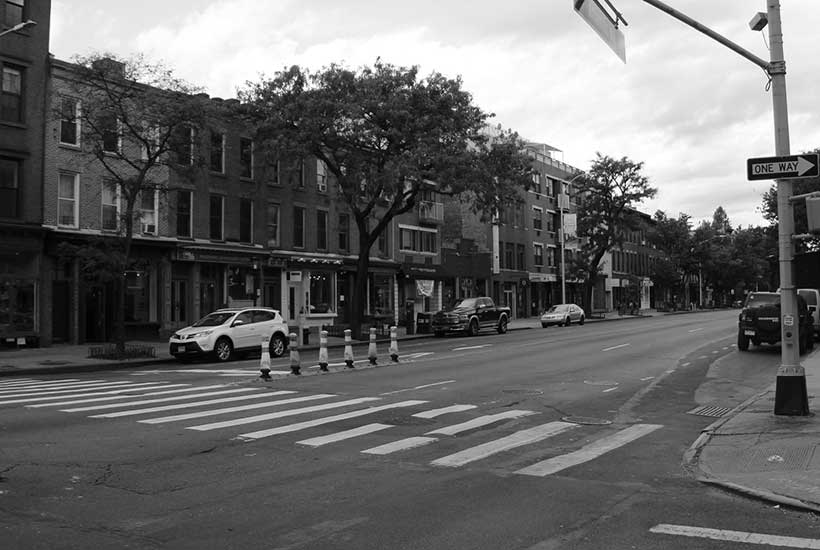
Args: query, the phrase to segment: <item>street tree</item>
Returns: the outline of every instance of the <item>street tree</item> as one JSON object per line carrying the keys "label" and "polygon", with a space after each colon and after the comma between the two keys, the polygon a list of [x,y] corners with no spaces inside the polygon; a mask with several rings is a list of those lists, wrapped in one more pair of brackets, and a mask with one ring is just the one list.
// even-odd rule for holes
{"label": "street tree", "polygon": [[688,303],[689,299],[687,287],[687,283],[696,271],[696,263],[691,252],[692,245],[691,228],[691,217],[681,212],[677,218],[669,218],[664,211],[657,210],[653,218],[653,222],[647,233],[647,241],[663,252],[664,256],[654,263],[652,277],[658,287],[667,290],[671,295],[665,296],[666,301],[673,302],[681,301]]}
{"label": "street tree", "polygon": [[571,273],[584,282],[584,307],[592,312],[592,294],[599,277],[601,262],[605,254],[617,247],[621,248],[630,231],[636,230],[641,227],[641,219],[635,207],[644,200],[654,197],[657,190],[649,185],[648,178],[641,173],[644,164],[624,157],[617,159],[597,153],[597,158],[593,161],[589,170],[578,178],[578,185],[582,190],[582,199],[578,208],[577,232],[582,244],[570,268]]}
{"label": "street tree", "polygon": [[[777,226],[779,217],[778,211],[777,186],[775,182],[763,195],[761,210],[763,217],[773,225]],[[800,178],[792,180],[792,195],[800,195],[820,191],[820,177],[816,176],[808,178]],[[805,201],[796,201],[789,207],[793,209],[795,234],[806,234],[808,230]],[[795,252],[820,249],[820,238],[795,241]],[[820,147],[808,153],[820,153]]]}
{"label": "street tree", "polygon": [[371,248],[395,217],[413,209],[422,191],[433,183],[436,193],[461,197],[487,220],[500,209],[521,200],[520,191],[530,186],[532,169],[521,139],[510,131],[485,132],[489,115],[473,104],[471,95],[462,88],[461,78],[451,79],[436,72],[421,78],[417,67],[399,67],[377,60],[374,65],[353,70],[335,63],[314,73],[297,65],[248,86],[239,95],[257,129],[256,140],[272,160],[314,157],[323,162],[358,229],[358,260],[351,304],[351,324],[354,334],[359,334],[363,318]]}
{"label": "street tree", "polygon": [[155,201],[170,188],[172,182],[191,178],[195,175],[199,165],[194,144],[195,132],[205,124],[208,102],[197,95],[201,89],[187,83],[162,64],[151,62],[140,55],[125,59],[109,54],[94,54],[75,58],[70,77],[61,91],[66,97],[79,98],[78,107],[58,101],[54,115],[59,120],[70,120],[81,133],[79,154],[84,156],[89,166],[95,165],[117,204],[117,220],[108,220],[116,226],[116,231],[102,238],[77,245],[63,244],[61,254],[79,257],[85,279],[113,283],[115,299],[114,339],[119,353],[124,351],[125,331],[125,298],[127,273],[140,267],[137,259],[132,257],[133,231],[143,223],[158,223],[157,219],[145,220],[143,212],[151,211],[156,216]]}

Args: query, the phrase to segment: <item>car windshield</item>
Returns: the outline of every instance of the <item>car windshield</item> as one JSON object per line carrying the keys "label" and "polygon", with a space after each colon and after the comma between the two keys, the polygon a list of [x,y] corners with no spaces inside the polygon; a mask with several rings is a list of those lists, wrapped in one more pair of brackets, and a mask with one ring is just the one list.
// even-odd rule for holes
{"label": "car windshield", "polygon": [[231,318],[232,318],[235,312],[216,312],[209,314],[196,322],[192,326],[196,327],[209,326],[218,326],[223,324]]}
{"label": "car windshield", "polygon": [[475,308],[477,304],[477,298],[468,298],[460,301],[455,304],[454,308]]}
{"label": "car windshield", "polygon": [[565,305],[555,305],[551,307],[550,307],[547,313],[562,313],[567,311],[567,306]]}
{"label": "car windshield", "polygon": [[780,303],[780,298],[779,294],[771,293],[773,294],[750,294],[747,300],[746,305],[747,307],[751,307],[763,305],[775,305]]}

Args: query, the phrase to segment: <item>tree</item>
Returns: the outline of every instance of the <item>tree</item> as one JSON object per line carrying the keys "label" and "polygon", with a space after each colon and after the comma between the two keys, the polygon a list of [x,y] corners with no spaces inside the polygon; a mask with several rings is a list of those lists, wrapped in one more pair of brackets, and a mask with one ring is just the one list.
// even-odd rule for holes
{"label": "tree", "polygon": [[[777,185],[773,184],[763,195],[761,211],[765,219],[773,225],[777,226],[779,216],[778,212]],[[800,195],[820,191],[820,176],[810,178],[800,178],[792,180],[792,195]],[[798,201],[789,206],[793,209],[795,234],[806,234],[808,231],[805,202]],[[816,250],[820,248],[820,239],[815,238],[795,242],[795,252],[803,251],[807,249]],[[820,153],[820,148],[808,152],[811,153]]]}
{"label": "tree", "polygon": [[420,79],[417,67],[398,67],[378,61],[372,66],[353,70],[334,64],[315,73],[296,66],[247,87],[240,96],[257,128],[257,142],[269,152],[271,159],[314,157],[322,161],[334,179],[343,202],[350,211],[358,229],[358,249],[357,270],[351,303],[351,323],[354,334],[358,334],[363,319],[371,247],[395,217],[412,209],[421,191],[432,182],[439,194],[463,195],[475,212],[488,219],[503,206],[522,200],[518,192],[531,184],[531,162],[524,151],[524,143],[512,132],[500,132],[491,138],[484,131],[489,115],[473,104],[460,79],[449,79],[436,72]]}
{"label": "tree", "polygon": [[80,98],[79,107],[70,112],[65,112],[63,104],[59,104],[54,117],[74,120],[82,132],[80,153],[101,170],[108,189],[116,199],[118,219],[112,220],[116,227],[113,238],[97,239],[78,246],[64,245],[61,253],[77,256],[81,261],[81,269],[87,279],[113,283],[116,300],[115,309],[114,337],[120,354],[124,350],[125,332],[125,281],[128,271],[140,268],[132,256],[133,228],[141,223],[158,220],[143,220],[141,201],[155,203],[159,194],[169,190],[172,174],[185,178],[193,177],[198,166],[194,144],[194,130],[203,126],[208,102],[195,95],[200,90],[174,76],[173,72],[160,64],[151,63],[140,55],[124,60],[108,54],[95,54],[90,56],[75,58],[71,76],[62,92],[69,97]]}
{"label": "tree", "polygon": [[[682,295],[682,300],[688,301],[686,283],[697,268],[691,252],[692,245],[691,230],[691,219],[688,215],[681,213],[678,218],[669,218],[663,211],[657,210],[654,216],[653,223],[647,233],[647,240],[665,253],[665,257],[653,265],[652,277],[655,284],[664,289],[673,289]],[[670,296],[666,299],[674,302],[674,296]]]}
{"label": "tree", "polygon": [[589,171],[578,178],[583,195],[578,211],[578,235],[583,243],[571,269],[574,275],[584,281],[584,307],[592,312],[592,294],[599,275],[601,261],[606,253],[616,247],[622,247],[628,232],[640,228],[640,218],[635,208],[642,200],[654,197],[657,190],[649,186],[648,179],[640,173],[644,163],[632,161],[625,157],[617,159],[597,153],[597,158],[593,161]]}

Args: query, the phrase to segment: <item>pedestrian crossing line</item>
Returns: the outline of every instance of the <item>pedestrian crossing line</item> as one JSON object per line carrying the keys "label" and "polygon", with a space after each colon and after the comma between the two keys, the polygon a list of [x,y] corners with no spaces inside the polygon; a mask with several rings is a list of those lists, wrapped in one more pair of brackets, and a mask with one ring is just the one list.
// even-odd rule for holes
{"label": "pedestrian crossing line", "polygon": [[[81,381],[77,380],[63,383],[59,381],[38,381],[17,386],[0,388],[0,394],[4,394],[18,392],[22,390],[59,389],[60,388],[71,388],[98,384],[107,382],[104,380],[93,380]],[[124,381],[120,381],[119,383],[124,383]]]}
{"label": "pedestrian crossing line", "polygon": [[[125,380],[124,382],[114,382],[89,384],[85,384],[81,386],[72,387],[60,386],[56,387],[52,386],[47,386],[40,388],[27,388],[21,392],[19,390],[11,391],[3,391],[0,395],[0,399],[4,399],[7,397],[23,397],[45,395],[63,394],[80,391],[88,391],[129,386],[134,384]],[[139,386],[143,386],[152,383],[140,383]]]}
{"label": "pedestrian crossing line", "polygon": [[453,435],[476,428],[508,419],[513,419],[527,416],[538,413],[533,411],[523,410],[511,410],[496,414],[481,416],[476,418],[459,424],[449,426],[426,432],[425,435],[432,435],[436,434],[445,435]]}
{"label": "pedestrian crossing line", "polygon": [[380,400],[380,398],[370,397],[358,398],[337,402],[327,403],[310,407],[306,407],[247,417],[195,426],[187,427],[187,429],[199,431],[207,431],[247,424],[302,414],[306,414],[341,407],[360,404],[373,401]]}
{"label": "pedestrian crossing line", "polygon": [[[37,382],[41,382],[40,380],[30,379],[16,379],[7,381],[3,382],[0,382],[0,387],[8,387],[12,386],[23,385]],[[71,381],[75,381],[78,379],[68,379]]]}
{"label": "pedestrian crossing line", "polygon": [[516,432],[508,436],[466,449],[456,453],[434,460],[430,464],[435,466],[458,467],[518,447],[539,442],[579,426],[576,424],[560,421],[549,422],[549,423]]}
{"label": "pedestrian crossing line", "polygon": [[[164,388],[176,386],[184,386],[180,389],[156,391],[151,391],[137,395],[133,395],[125,391],[121,394],[103,397],[99,397],[75,400],[26,405],[27,408],[50,407],[65,406],[79,404],[91,403],[107,401],[114,401],[120,399],[131,399],[135,397],[144,397],[162,395],[166,395],[199,391],[210,389],[224,388],[226,385],[196,386],[191,386],[188,384],[167,384],[163,386],[156,386],[159,388]],[[150,388],[146,387],[140,389],[140,391],[147,390]]]}
{"label": "pedestrian crossing line", "polygon": [[239,435],[236,439],[245,440],[253,440],[276,435],[297,431],[347,419],[354,418],[390,409],[408,407],[426,403],[428,401],[418,400],[409,400],[405,401],[372,407],[371,407],[337,415],[274,428],[256,431]]}
{"label": "pedestrian crossing line", "polygon": [[399,440],[361,451],[361,453],[377,455],[386,455],[401,451],[419,447],[438,441],[438,438],[418,436],[419,437],[412,437]]}
{"label": "pedestrian crossing line", "polygon": [[[40,402],[53,401],[66,398],[83,397],[90,397],[108,395],[112,395],[117,393],[132,392],[147,384],[139,384],[140,387],[128,386],[124,387],[118,386],[111,388],[100,388],[76,390],[87,393],[66,393],[61,391],[50,393],[44,393],[49,397],[35,397],[37,396],[18,398],[21,396],[15,396],[15,399],[7,399],[0,401],[0,405]],[[185,384],[176,384],[177,387]],[[167,384],[162,387],[170,387]]]}
{"label": "pedestrian crossing line", "polygon": [[163,417],[143,420],[138,421],[141,423],[150,424],[157,424],[204,417],[230,413],[267,407],[279,406],[283,405],[310,401],[335,397],[335,394],[317,394],[287,399],[278,400],[262,403],[256,403],[251,405],[202,411]]}
{"label": "pedestrian crossing line", "polygon": [[[288,391],[277,391],[275,392],[267,392],[247,393],[242,395],[229,397],[224,397],[202,401],[179,403],[139,409],[132,409],[94,415],[90,415],[90,418],[117,418],[129,416],[134,416],[159,412],[219,404],[238,401],[265,398],[271,396],[293,393]],[[257,403],[233,408],[239,410],[269,406],[269,403]],[[120,404],[121,407],[126,404]]]}
{"label": "pedestrian crossing line", "polygon": [[332,443],[349,439],[363,435],[365,435],[393,427],[392,425],[376,423],[366,425],[324,436],[316,437],[296,442],[299,444],[313,447],[317,447]]}
{"label": "pedestrian crossing line", "polygon": [[[185,387],[190,385],[185,383],[173,384],[162,383],[160,384],[146,386],[141,384],[139,388],[129,387],[119,388],[115,389],[76,395],[81,395],[92,396],[88,399],[124,399],[133,398],[145,391],[159,389]],[[70,394],[66,395],[59,395],[27,400],[37,402],[25,406],[29,408],[35,407],[59,406],[60,400],[73,399],[74,395]],[[105,397],[93,397],[95,396],[107,396]]]}
{"label": "pedestrian crossing line", "polygon": [[164,402],[185,400],[222,395],[233,394],[251,391],[253,389],[247,388],[240,388],[238,389],[229,389],[217,391],[213,391],[190,395],[177,395],[170,397],[135,401],[102,405],[98,405],[65,409],[61,409],[62,412],[86,412],[90,411],[111,409]]}
{"label": "pedestrian crossing line", "polygon": [[785,536],[717,529],[668,524],[660,524],[653,527],[648,531],[658,534],[703,538],[712,540],[769,546],[820,550],[820,540]]}
{"label": "pedestrian crossing line", "polygon": [[642,437],[664,426],[661,425],[648,424],[636,424],[613,434],[593,442],[576,451],[542,461],[519,470],[513,473],[541,477],[553,474],[568,468],[590,461],[604,454]]}
{"label": "pedestrian crossing line", "polygon": [[427,419],[431,419],[442,415],[457,412],[461,412],[477,408],[477,405],[459,404],[450,406],[421,412],[411,415],[414,417]]}

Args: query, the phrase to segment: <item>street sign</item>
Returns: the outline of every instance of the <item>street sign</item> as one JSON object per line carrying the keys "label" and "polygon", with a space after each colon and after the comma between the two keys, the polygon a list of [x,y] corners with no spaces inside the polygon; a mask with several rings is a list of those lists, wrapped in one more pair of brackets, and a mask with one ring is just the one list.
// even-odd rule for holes
{"label": "street sign", "polygon": [[800,178],[817,177],[820,173],[820,153],[787,156],[755,158],[747,159],[747,180],[759,180],[789,178]]}
{"label": "street sign", "polygon": [[[616,10],[614,18],[600,3],[599,0],[573,0],[574,8],[578,13],[623,62],[626,63],[625,50],[625,42],[623,33],[618,29],[618,22],[622,21],[627,24]],[[608,0],[604,0],[611,7],[613,6]]]}

